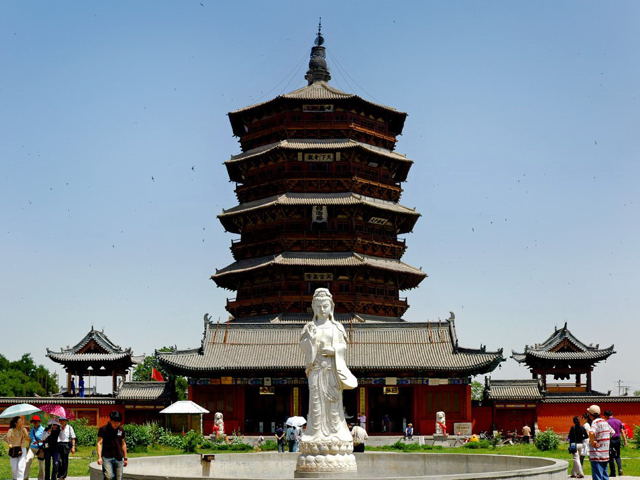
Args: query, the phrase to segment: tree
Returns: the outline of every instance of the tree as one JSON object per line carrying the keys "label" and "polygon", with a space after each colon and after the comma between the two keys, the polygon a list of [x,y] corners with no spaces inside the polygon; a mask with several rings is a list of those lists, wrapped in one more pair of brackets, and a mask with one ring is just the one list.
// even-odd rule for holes
{"label": "tree", "polygon": [[476,400],[479,401],[483,399],[484,391],[484,385],[480,382],[476,381],[472,381],[471,386],[471,394],[472,400]]}
{"label": "tree", "polygon": [[633,395],[636,396],[640,396],[640,390],[637,390],[633,392]]}
{"label": "tree", "polygon": [[50,372],[42,365],[36,365],[30,354],[24,354],[19,360],[11,362],[5,357],[0,354],[0,396],[46,396],[59,390],[57,374]]}
{"label": "tree", "polygon": [[[146,356],[143,362],[137,365],[133,372],[132,377],[134,381],[147,381],[151,379],[152,370],[154,368],[160,372],[166,380],[169,380],[171,376],[160,364],[156,354],[150,356]],[[187,379],[181,376],[174,377],[176,393],[178,400],[182,400],[186,399],[186,392],[188,384]],[[161,352],[171,352],[176,349],[173,347],[168,347],[164,346],[156,351]]]}

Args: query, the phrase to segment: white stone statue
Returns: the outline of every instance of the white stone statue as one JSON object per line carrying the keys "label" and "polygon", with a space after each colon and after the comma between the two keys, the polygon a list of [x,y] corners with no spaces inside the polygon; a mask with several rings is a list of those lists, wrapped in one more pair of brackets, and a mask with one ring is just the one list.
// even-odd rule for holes
{"label": "white stone statue", "polygon": [[214,415],[214,421],[213,432],[215,436],[215,438],[224,438],[225,433],[224,429],[224,425],[223,414],[220,412],[216,412]]}
{"label": "white stone statue", "polygon": [[357,388],[357,380],[347,367],[345,360],[347,337],[344,327],[333,317],[334,304],[329,290],[325,288],[317,288],[313,296],[312,305],[314,315],[312,321],[304,326],[299,344],[303,351],[309,391],[309,410],[306,430],[301,439],[300,452],[295,473],[295,477],[322,477],[324,473],[347,473],[356,471],[352,437],[345,419],[342,398],[342,390]]}
{"label": "white stone statue", "polygon": [[436,412],[436,416],[435,433],[438,435],[442,435],[446,436],[447,435],[447,431],[446,422],[445,412],[441,411],[437,411],[439,412]]}

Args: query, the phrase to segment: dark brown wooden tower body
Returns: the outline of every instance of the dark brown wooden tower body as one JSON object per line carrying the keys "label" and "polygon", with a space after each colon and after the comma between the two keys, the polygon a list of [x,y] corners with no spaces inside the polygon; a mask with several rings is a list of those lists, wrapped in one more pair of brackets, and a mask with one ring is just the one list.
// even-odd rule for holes
{"label": "dark brown wooden tower body", "polygon": [[306,76],[307,86],[263,103],[241,109],[229,114],[234,135],[238,137],[243,152],[225,162],[230,179],[235,182],[239,205],[224,211],[218,218],[226,230],[241,236],[232,242],[231,249],[235,262],[211,276],[217,285],[237,292],[236,298],[228,300],[226,308],[237,322],[286,321],[303,321],[310,317],[310,296],[317,287],[327,287],[333,292],[338,320],[346,321],[400,321],[409,304],[399,293],[417,286],[426,275],[420,270],[401,261],[407,245],[397,236],[411,232],[419,216],[417,212],[398,203],[402,192],[401,184],[406,180],[412,161],[394,151],[397,136],[401,134],[406,114],[336,89],[328,84],[330,77],[326,64],[322,37],[318,34]]}

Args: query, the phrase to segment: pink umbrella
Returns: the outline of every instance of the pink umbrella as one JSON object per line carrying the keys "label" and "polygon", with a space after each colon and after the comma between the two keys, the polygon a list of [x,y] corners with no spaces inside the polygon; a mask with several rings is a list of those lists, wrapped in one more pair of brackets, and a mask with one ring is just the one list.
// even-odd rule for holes
{"label": "pink umbrella", "polygon": [[50,404],[45,404],[40,407],[42,411],[51,415],[61,418],[73,419],[74,417],[71,411],[64,410],[66,409],[60,405]]}

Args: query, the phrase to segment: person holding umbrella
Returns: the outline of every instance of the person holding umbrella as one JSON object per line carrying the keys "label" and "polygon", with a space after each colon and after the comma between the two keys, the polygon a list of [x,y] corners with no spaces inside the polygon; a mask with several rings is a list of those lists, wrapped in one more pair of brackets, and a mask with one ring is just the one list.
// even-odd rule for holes
{"label": "person holding umbrella", "polygon": [[9,445],[9,454],[13,480],[23,480],[25,477],[25,473],[27,450],[29,446],[29,433],[24,424],[24,416],[16,416],[11,419],[10,423],[10,427],[6,435],[6,440]]}
{"label": "person holding umbrella", "polygon": [[58,437],[60,433],[60,423],[54,419],[49,420],[49,421],[42,438],[44,442],[45,458],[45,480],[57,480],[60,462],[60,459],[58,445]]}

